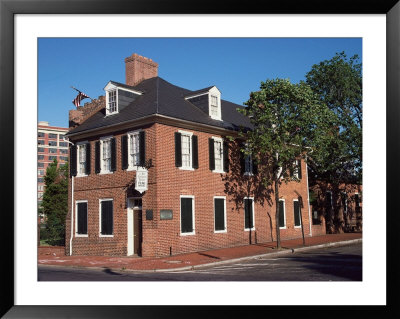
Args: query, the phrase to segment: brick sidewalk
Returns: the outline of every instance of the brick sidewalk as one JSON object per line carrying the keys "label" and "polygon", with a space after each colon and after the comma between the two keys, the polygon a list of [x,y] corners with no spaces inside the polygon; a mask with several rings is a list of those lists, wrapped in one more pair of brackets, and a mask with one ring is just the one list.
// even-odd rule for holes
{"label": "brick sidewalk", "polygon": [[[105,268],[125,270],[145,270],[149,271],[156,270],[165,270],[190,266],[195,266],[234,259],[271,253],[276,253],[276,242],[270,242],[251,245],[205,251],[157,258],[149,257],[119,257],[97,256],[64,256],[64,247],[38,247],[38,265],[53,265],[64,266],[87,267]],[[363,238],[361,233],[345,233],[343,234],[332,234],[305,238],[306,247],[359,239]],[[294,249],[303,247],[302,242],[302,238],[298,239],[281,241],[282,248],[287,249]]]}

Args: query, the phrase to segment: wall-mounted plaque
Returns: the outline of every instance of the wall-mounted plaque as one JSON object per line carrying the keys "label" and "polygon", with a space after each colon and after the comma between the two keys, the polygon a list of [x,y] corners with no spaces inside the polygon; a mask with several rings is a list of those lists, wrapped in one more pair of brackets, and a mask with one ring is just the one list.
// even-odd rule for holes
{"label": "wall-mounted plaque", "polygon": [[147,209],[146,212],[146,220],[153,220],[153,210],[149,209]]}
{"label": "wall-mounted plaque", "polygon": [[163,209],[165,210],[160,210],[160,219],[163,220],[169,220],[173,218],[173,211],[171,210],[167,210]]}

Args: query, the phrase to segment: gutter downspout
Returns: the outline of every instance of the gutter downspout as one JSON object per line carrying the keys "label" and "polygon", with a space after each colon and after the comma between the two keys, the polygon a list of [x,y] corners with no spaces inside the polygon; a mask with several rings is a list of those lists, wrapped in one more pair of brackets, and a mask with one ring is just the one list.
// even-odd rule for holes
{"label": "gutter downspout", "polygon": [[[72,244],[73,234],[74,216],[74,204],[73,206],[74,200],[74,176],[71,176],[72,181],[71,186],[71,227],[70,240],[69,251],[69,255],[72,256]],[[65,141],[73,145],[75,144],[71,142],[70,142],[68,138],[67,139],[63,138],[64,140]],[[72,163],[68,164],[71,165],[71,164]]]}
{"label": "gutter downspout", "polygon": [[307,156],[306,154],[306,168],[307,184],[307,195],[308,207],[309,221],[310,237],[312,237],[312,225],[311,214],[310,207],[309,192],[309,188],[308,173]]}

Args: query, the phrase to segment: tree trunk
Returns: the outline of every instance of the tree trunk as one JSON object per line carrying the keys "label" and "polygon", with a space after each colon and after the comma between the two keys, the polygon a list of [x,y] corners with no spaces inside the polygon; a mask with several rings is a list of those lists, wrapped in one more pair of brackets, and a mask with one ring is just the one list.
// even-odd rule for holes
{"label": "tree trunk", "polygon": [[276,230],[277,248],[280,249],[281,247],[280,236],[279,217],[279,179],[275,180],[275,194],[276,212]]}

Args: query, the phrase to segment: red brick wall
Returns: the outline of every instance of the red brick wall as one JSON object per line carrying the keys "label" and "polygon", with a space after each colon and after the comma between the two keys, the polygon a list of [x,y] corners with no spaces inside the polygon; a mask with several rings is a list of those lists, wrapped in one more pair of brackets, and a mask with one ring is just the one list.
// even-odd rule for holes
{"label": "red brick wall", "polygon": [[[255,188],[252,177],[245,183],[242,175],[237,176],[237,156],[232,156],[230,164],[230,173],[215,173],[209,170],[208,138],[216,135],[197,131],[181,130],[191,132],[198,137],[198,150],[199,168],[194,170],[185,170],[175,167],[174,133],[180,128],[159,124],[154,124],[146,128],[146,159],[152,159],[153,167],[149,169],[149,190],[145,192],[142,201],[143,207],[142,214],[143,230],[142,256],[161,256],[170,254],[170,249],[173,254],[256,243],[275,241],[275,205],[265,200],[262,204],[263,192]],[[94,143],[99,137],[90,139],[92,150],[91,166],[93,171],[89,177],[74,177],[74,200],[88,200],[88,237],[73,239],[73,254],[98,255],[127,255],[127,223],[126,190],[124,186],[134,180],[135,171],[122,171],[121,166],[121,144],[120,136],[126,132],[116,132],[117,170],[113,174],[99,175],[94,174]],[[310,228],[307,195],[306,168],[303,162],[302,169],[302,179],[300,183],[294,182],[281,185],[280,196],[285,199],[286,219],[286,228],[281,230],[281,239],[297,238],[301,237],[301,227],[294,228],[293,200],[298,198],[296,191],[302,196],[304,205],[302,212],[305,236],[310,236]],[[99,237],[99,198],[114,198],[114,237],[110,238]],[[182,236],[180,232],[180,195],[194,195],[195,234]],[[213,196],[226,196],[227,233],[214,233]],[[250,196],[255,198],[254,213],[254,221],[255,229],[251,231],[244,231],[244,211],[242,198],[249,192],[247,187],[250,183]],[[160,220],[160,209],[171,209],[173,213],[173,220]],[[70,215],[67,215],[67,227],[66,252],[69,253]],[[153,220],[145,220],[145,209],[153,209]],[[232,147],[231,154],[237,155]],[[69,196],[69,207],[71,201]]]}

